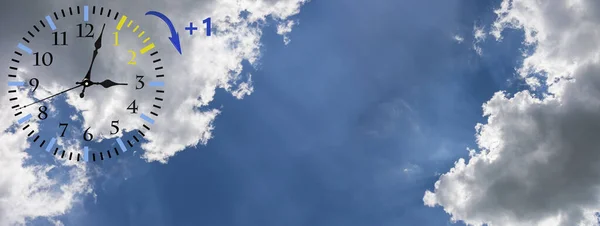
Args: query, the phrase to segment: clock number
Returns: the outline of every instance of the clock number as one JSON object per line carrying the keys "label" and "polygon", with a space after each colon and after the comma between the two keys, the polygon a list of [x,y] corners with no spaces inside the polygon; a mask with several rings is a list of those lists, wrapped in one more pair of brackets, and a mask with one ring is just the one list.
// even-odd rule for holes
{"label": "clock number", "polygon": [[118,46],[119,44],[118,43],[118,39],[119,35],[118,37],[118,32],[113,32],[113,33],[115,37],[115,41],[114,46]]}
{"label": "clock number", "polygon": [[64,126],[63,130],[60,137],[64,137],[67,127],[68,127],[68,123],[59,123],[59,127],[63,127]]}
{"label": "clock number", "polygon": [[134,100],[127,108],[127,110],[131,110],[133,115],[134,114],[137,112],[138,108],[136,104],[136,100]]}
{"label": "clock number", "polygon": [[45,120],[48,116],[46,110],[47,112],[47,107],[45,106],[40,106],[39,108],[40,114],[39,112],[38,118],[41,120]]}
{"label": "clock number", "polygon": [[54,38],[54,44],[52,45],[67,45],[67,39],[66,32],[61,32],[60,34],[62,37],[62,42],[63,43],[59,44],[59,33],[57,32],[53,32]]}
{"label": "clock number", "polygon": [[137,89],[141,89],[143,88],[145,84],[142,80],[142,78],[145,76],[137,75],[136,74],[136,78],[138,79],[138,85],[136,85],[136,91]]}
{"label": "clock number", "polygon": [[94,37],[93,30],[94,28],[92,24],[86,23],[85,26],[87,29],[88,27],[90,28],[88,33],[86,34],[88,35],[83,36],[83,24],[77,24],[77,25],[79,28],[79,33],[77,37],[82,38],[80,37],[86,38],[90,37]]}
{"label": "clock number", "polygon": [[118,133],[119,131],[119,129],[118,125],[119,121],[118,120],[116,121],[112,121],[111,123],[112,129],[113,127],[116,131],[114,132],[112,132],[109,134],[113,135]]}
{"label": "clock number", "polygon": [[129,50],[128,53],[129,51],[132,55],[132,56],[131,60],[127,63],[129,64],[134,65],[136,65],[136,61],[135,60],[136,56],[136,52],[133,50]]}
{"label": "clock number", "polygon": [[37,78],[33,78],[29,80],[29,84],[30,86],[34,86],[34,90],[33,88],[32,92],[35,92],[39,85],[39,80]]}
{"label": "clock number", "polygon": [[206,36],[211,36],[211,18],[209,17],[204,20],[203,21],[204,24],[206,24]]}
{"label": "clock number", "polygon": [[[50,52],[46,52],[42,55],[41,60],[43,65],[45,66],[49,66],[52,64],[53,60],[53,56]],[[39,63],[40,59],[39,54],[39,52],[35,52],[34,54],[36,57],[36,62],[34,66],[41,66]]]}
{"label": "clock number", "polygon": [[84,132],[83,139],[86,141],[91,141],[93,139],[93,135],[92,134],[88,132],[91,127],[87,128]]}

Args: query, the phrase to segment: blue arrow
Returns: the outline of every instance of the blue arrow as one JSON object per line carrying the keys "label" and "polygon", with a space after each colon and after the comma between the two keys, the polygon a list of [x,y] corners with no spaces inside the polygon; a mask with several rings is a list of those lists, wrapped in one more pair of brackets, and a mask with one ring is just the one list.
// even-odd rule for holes
{"label": "blue arrow", "polygon": [[169,27],[171,33],[171,37],[169,37],[169,39],[172,43],[173,45],[180,54],[182,54],[180,43],[179,36],[174,27],[172,23],[169,18],[165,15],[159,12],[155,11],[149,11],[144,15],[153,15],[158,17],[164,21]]}

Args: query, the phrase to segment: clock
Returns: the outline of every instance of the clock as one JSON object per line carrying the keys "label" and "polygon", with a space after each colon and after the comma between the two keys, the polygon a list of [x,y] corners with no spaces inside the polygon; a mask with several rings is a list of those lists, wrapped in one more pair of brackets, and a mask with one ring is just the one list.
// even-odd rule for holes
{"label": "clock", "polygon": [[148,30],[127,15],[116,10],[99,6],[83,5],[60,9],[43,16],[24,32],[23,36],[15,45],[14,52],[10,53],[10,61],[8,65],[8,91],[9,104],[5,110],[13,112],[15,127],[23,133],[30,144],[31,149],[36,149],[59,158],[81,162],[92,162],[113,159],[139,146],[158,120],[165,101],[165,80],[167,76],[158,49]]}

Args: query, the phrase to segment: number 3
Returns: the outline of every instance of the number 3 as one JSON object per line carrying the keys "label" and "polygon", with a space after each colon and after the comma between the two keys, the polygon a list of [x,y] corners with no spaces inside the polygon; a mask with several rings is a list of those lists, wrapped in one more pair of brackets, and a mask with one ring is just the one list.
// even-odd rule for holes
{"label": "number 3", "polygon": [[135,60],[136,56],[136,52],[133,50],[129,50],[128,53],[129,51],[132,55],[132,56],[131,60],[127,63],[131,65],[136,65],[136,61]]}

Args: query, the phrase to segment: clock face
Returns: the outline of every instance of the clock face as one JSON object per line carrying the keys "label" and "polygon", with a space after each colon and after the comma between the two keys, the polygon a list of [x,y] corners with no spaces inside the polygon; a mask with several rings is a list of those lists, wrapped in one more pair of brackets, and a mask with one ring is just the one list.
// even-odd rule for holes
{"label": "clock face", "polygon": [[[158,119],[164,101],[165,73],[158,49],[146,30],[127,15],[114,9],[87,5],[64,8],[43,16],[31,26],[15,44],[15,51],[10,53],[11,57],[8,68],[8,77],[9,109],[5,110],[14,112],[14,120],[18,129],[25,134],[33,149],[37,148],[57,157],[74,161],[89,162],[112,159],[140,145]],[[35,122],[40,126],[32,126]]]}

